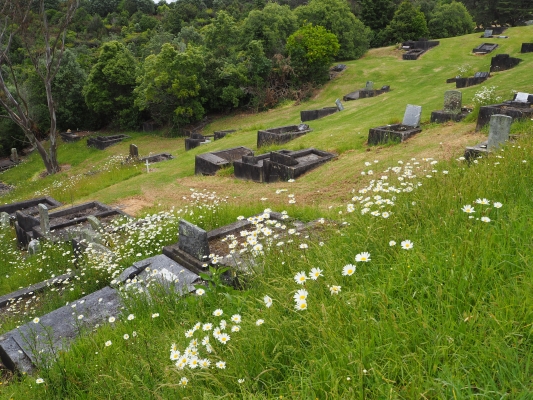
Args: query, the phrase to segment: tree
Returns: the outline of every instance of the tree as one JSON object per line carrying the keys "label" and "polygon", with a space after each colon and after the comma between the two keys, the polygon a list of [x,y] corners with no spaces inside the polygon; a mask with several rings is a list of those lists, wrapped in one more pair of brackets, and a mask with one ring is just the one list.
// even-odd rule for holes
{"label": "tree", "polygon": [[275,3],[269,3],[261,10],[254,10],[249,13],[247,18],[243,21],[243,31],[242,38],[248,43],[252,40],[260,40],[263,44],[264,51],[267,57],[272,57],[275,53],[284,53],[285,43],[288,37],[298,29],[298,23],[297,18],[293,13],[288,6],[281,6]]}
{"label": "tree", "polygon": [[471,33],[475,27],[475,24],[471,16],[465,6],[459,2],[454,1],[450,4],[441,4],[437,6],[428,25],[429,30],[432,38],[444,38],[458,36]]}
{"label": "tree", "polygon": [[521,22],[533,17],[533,2],[530,0],[499,0],[497,5],[498,17],[498,21],[502,24],[508,23],[514,26]]}
{"label": "tree", "polygon": [[137,126],[137,111],[134,106],[134,98],[133,91],[135,87],[136,71],[136,63],[132,54],[121,42],[112,41],[104,44],[101,48],[97,62],[93,65],[83,89],[83,94],[88,108],[100,116],[102,125],[113,123],[123,128],[133,128]]}
{"label": "tree", "polygon": [[339,59],[356,59],[361,57],[365,54],[369,47],[370,37],[370,29],[363,24],[350,10],[350,8],[346,0],[311,0],[308,5],[298,7],[295,10],[301,25],[308,23],[322,26],[332,33],[335,34],[340,45],[340,50],[337,57]]}
{"label": "tree", "polygon": [[328,78],[329,67],[340,48],[337,38],[333,33],[329,32],[322,26],[313,26],[309,24],[301,28],[288,38],[287,43],[287,50],[291,59],[291,63],[296,75],[301,82],[309,82],[324,83]]}
{"label": "tree", "polygon": [[[21,128],[31,145],[35,146],[41,157],[48,173],[53,174],[60,170],[57,158],[56,125],[56,107],[53,96],[52,83],[59,70],[64,53],[67,28],[75,13],[78,4],[78,0],[67,0],[62,3],[61,16],[55,26],[49,24],[44,1],[24,0],[0,0],[0,105],[7,111],[7,116]],[[50,126],[48,134],[49,142],[48,149],[38,138],[40,134],[35,123],[32,118],[32,112],[21,90],[19,79],[20,75],[12,61],[11,54],[11,46],[14,42],[15,37],[19,38],[24,53],[43,83],[46,95],[47,106],[50,120]]]}
{"label": "tree", "polygon": [[418,9],[413,6],[409,0],[405,0],[400,5],[396,11],[391,22],[384,31],[384,38],[389,44],[411,40],[417,40],[423,37],[427,37],[429,32],[424,14]]}

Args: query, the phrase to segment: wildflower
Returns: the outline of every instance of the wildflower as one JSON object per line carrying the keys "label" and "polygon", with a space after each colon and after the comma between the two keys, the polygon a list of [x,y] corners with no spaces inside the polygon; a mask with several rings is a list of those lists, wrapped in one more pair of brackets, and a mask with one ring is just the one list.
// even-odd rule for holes
{"label": "wildflower", "polygon": [[186,377],[182,377],[179,382],[179,386],[180,385],[184,387],[188,384],[188,379]]}
{"label": "wildflower", "polygon": [[301,271],[294,276],[294,280],[299,284],[304,284],[307,279],[307,277],[304,271]]}
{"label": "wildflower", "polygon": [[323,276],[322,271],[320,268],[312,268],[309,275],[309,278],[313,280],[317,280],[319,276]]}
{"label": "wildflower", "polygon": [[389,241],[389,246],[391,246],[391,247],[396,245],[396,242],[394,240],[390,240],[392,241]]}
{"label": "wildflower", "polygon": [[219,309],[216,309],[213,313],[214,316],[221,316],[223,314],[223,310]]}
{"label": "wildflower", "polygon": [[390,216],[389,212],[384,212],[380,215],[384,218],[388,218]]}
{"label": "wildflower", "polygon": [[153,313],[152,316],[152,318],[156,318],[159,317],[159,313]]}
{"label": "wildflower", "polygon": [[212,325],[211,323],[207,323],[203,325],[202,328],[203,331],[207,331],[211,330],[213,326]]}
{"label": "wildflower", "polygon": [[211,363],[208,359],[200,359],[199,362],[199,364],[202,369],[209,368],[209,367]]}
{"label": "wildflower", "polygon": [[258,326],[262,325],[264,322],[264,320],[262,319],[258,319],[255,324]]}
{"label": "wildflower", "polygon": [[405,240],[401,242],[401,245],[402,249],[408,250],[413,248],[413,243],[409,240]]}
{"label": "wildflower", "polygon": [[137,332],[135,331],[133,331],[132,334],[133,337],[136,337],[137,336]]}
{"label": "wildflower", "polygon": [[192,337],[194,333],[194,329],[193,331],[192,329],[185,332],[185,337],[188,338]]}
{"label": "wildflower", "polygon": [[493,205],[495,208],[500,208],[502,207],[502,203],[498,202],[494,202]]}
{"label": "wildflower", "polygon": [[489,217],[483,216],[482,218],[481,216],[481,221],[484,222],[488,223],[489,222],[491,221]]}
{"label": "wildflower", "polygon": [[209,343],[209,336],[206,336],[202,339],[201,344],[205,346]]}
{"label": "wildflower", "polygon": [[109,340],[105,342],[105,346],[108,347],[112,345],[112,342]]}
{"label": "wildflower", "polygon": [[37,378],[36,380],[36,384],[40,384],[44,383],[44,379],[40,378]]}
{"label": "wildflower", "polygon": [[179,351],[171,351],[170,359],[174,361],[174,360],[178,360],[179,359],[181,355]]}
{"label": "wildflower", "polygon": [[188,364],[190,368],[194,369],[198,367],[199,363],[198,357],[194,356],[189,359]]}
{"label": "wildflower", "polygon": [[471,205],[466,205],[462,207],[462,211],[466,212],[467,213],[473,213],[475,212],[474,209]]}
{"label": "wildflower", "polygon": [[226,363],[224,361],[220,361],[216,363],[216,367],[220,369],[225,369],[226,367]]}
{"label": "wildflower", "polygon": [[239,332],[240,330],[240,326],[236,325],[234,325],[233,327],[232,325],[231,332]]}
{"label": "wildflower", "polygon": [[221,335],[221,329],[218,327],[214,329],[213,332],[213,336],[216,338]]}
{"label": "wildflower", "polygon": [[241,384],[245,382],[245,379],[238,379],[238,383]]}
{"label": "wildflower", "polygon": [[267,308],[270,308],[272,306],[273,302],[272,298],[271,298],[267,295],[265,295],[263,299],[264,302]]}
{"label": "wildflower", "polygon": [[217,338],[222,344],[226,344],[230,339],[230,336],[228,334],[224,333]]}
{"label": "wildflower", "polygon": [[128,320],[132,320],[136,317],[132,314],[131,314],[130,315],[129,314],[127,318]]}
{"label": "wildflower", "polygon": [[370,253],[366,252],[364,252],[356,255],[355,260],[357,262],[366,262],[370,261]]}
{"label": "wildflower", "polygon": [[83,315],[79,315],[77,318],[79,319],[77,320],[80,320],[84,318],[84,316]]}
{"label": "wildflower", "polygon": [[33,323],[37,324],[38,322],[39,324],[40,319],[37,317],[33,319]]}
{"label": "wildflower", "polygon": [[301,289],[297,291],[293,297],[295,301],[305,301],[308,295],[308,294],[307,290],[303,289]]}
{"label": "wildflower", "polygon": [[300,301],[296,303],[295,308],[295,309],[300,311],[308,309],[307,308],[307,303],[304,301]]}
{"label": "wildflower", "polygon": [[227,322],[225,320],[221,320],[220,323],[220,329],[223,330],[226,328]]}
{"label": "wildflower", "polygon": [[124,334],[123,336],[124,340],[128,340],[130,338],[129,334]]}
{"label": "wildflower", "polygon": [[308,245],[304,243],[300,244],[299,248],[302,249],[307,249],[308,247]]}
{"label": "wildflower", "polygon": [[238,314],[236,314],[231,317],[232,322],[237,323],[237,324],[241,322],[241,316]]}
{"label": "wildflower", "polygon": [[200,288],[198,289],[197,289],[195,293],[197,294],[195,295],[201,296],[205,294],[205,290],[201,288]]}
{"label": "wildflower", "polygon": [[342,275],[346,276],[350,276],[355,272],[356,268],[357,267],[351,264],[349,264],[345,266],[344,265]]}
{"label": "wildflower", "polygon": [[329,286],[329,288],[332,296],[333,295],[338,295],[341,290],[341,286],[335,285],[331,285],[333,286]]}
{"label": "wildflower", "polygon": [[490,203],[488,199],[484,198],[483,199],[479,198],[477,199],[476,199],[475,203],[485,205],[489,205]]}

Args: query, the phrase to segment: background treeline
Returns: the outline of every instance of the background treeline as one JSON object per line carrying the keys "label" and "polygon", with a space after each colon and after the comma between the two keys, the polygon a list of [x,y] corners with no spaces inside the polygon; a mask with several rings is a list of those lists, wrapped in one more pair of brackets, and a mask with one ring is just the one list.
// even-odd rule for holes
{"label": "background treeline", "polygon": [[[53,90],[59,130],[96,129],[106,127],[121,129],[138,129],[144,121],[152,121],[178,134],[185,125],[201,120],[206,114],[226,112],[238,108],[260,110],[274,106],[282,99],[300,100],[309,95],[314,86],[325,82],[329,78],[328,69],[332,62],[359,58],[371,47],[378,47],[412,39],[450,37],[472,32],[475,28],[496,23],[514,25],[530,16],[533,6],[529,0],[467,0],[463,2],[427,0],[402,1],[396,0],[280,0],[276,1],[250,0],[179,0],[170,4],[162,3],[156,4],[151,0],[82,0],[67,33],[67,50],[53,85]],[[43,138],[50,124],[43,85],[26,58],[21,44],[15,41],[10,48],[12,62],[24,85],[25,97]],[[5,154],[12,147],[22,147],[22,135],[10,120],[1,119],[0,124],[0,151]],[[62,17],[62,0],[46,0],[46,12],[51,25]]]}

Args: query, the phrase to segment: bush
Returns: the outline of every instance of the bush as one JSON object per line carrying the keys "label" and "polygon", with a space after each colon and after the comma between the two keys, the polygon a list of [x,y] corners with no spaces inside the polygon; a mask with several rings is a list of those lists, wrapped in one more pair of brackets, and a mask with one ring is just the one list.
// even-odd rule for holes
{"label": "bush", "polygon": [[442,38],[458,36],[471,33],[475,27],[475,24],[471,16],[465,6],[459,2],[454,1],[449,4],[441,4],[437,6],[428,25],[431,37],[434,38]]}

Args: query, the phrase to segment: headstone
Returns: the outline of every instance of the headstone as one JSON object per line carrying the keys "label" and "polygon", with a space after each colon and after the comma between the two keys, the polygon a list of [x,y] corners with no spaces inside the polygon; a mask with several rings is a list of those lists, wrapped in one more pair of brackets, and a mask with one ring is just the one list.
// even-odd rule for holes
{"label": "headstone", "polygon": [[8,213],[6,212],[1,212],[0,215],[0,225],[2,228],[6,228],[10,226],[10,217]]}
{"label": "headstone", "polygon": [[301,123],[303,124],[299,124],[297,128],[299,132],[300,131],[304,131],[309,129],[309,125],[305,124]]}
{"label": "headstone", "polygon": [[178,243],[179,249],[201,261],[207,261],[206,257],[210,254],[208,240],[206,231],[191,223],[184,220],[180,220],[179,225],[179,239]]}
{"label": "headstone", "polygon": [[335,103],[336,103],[338,111],[343,111],[344,109],[344,108],[340,100],[338,99],[336,99]]}
{"label": "headstone", "polygon": [[150,160],[146,159],[146,169],[148,174],[150,172],[149,165],[149,161]]}
{"label": "headstone", "polygon": [[50,222],[49,218],[48,209],[45,205],[40,203],[39,205],[38,203],[38,207],[40,218],[40,223],[41,231],[43,235],[48,236],[50,233]]}
{"label": "headstone", "polygon": [[406,109],[403,120],[402,125],[417,127],[420,125],[421,113],[422,108],[421,106],[413,105],[408,104],[406,108]]}
{"label": "headstone", "polygon": [[30,255],[34,255],[39,253],[41,249],[39,240],[33,239],[29,242],[28,247],[28,254]]}
{"label": "headstone", "polygon": [[89,215],[91,216],[87,216],[87,220],[90,224],[92,228],[96,231],[101,231],[103,228],[102,224],[95,216]]}
{"label": "headstone", "polygon": [[509,139],[510,128],[513,118],[509,116],[501,114],[495,114],[491,116],[489,126],[489,133],[487,147],[489,151],[497,148],[502,144]]}
{"label": "headstone", "polygon": [[459,112],[461,111],[462,103],[462,92],[454,90],[449,90],[451,91],[446,91],[444,95],[444,106],[443,110],[445,111],[452,112]]}
{"label": "headstone", "polygon": [[493,33],[493,31],[491,30],[485,30],[483,37],[485,38],[489,38],[492,37]]}
{"label": "headstone", "polygon": [[528,103],[528,99],[529,95],[528,93],[520,92],[518,92],[515,97],[514,101],[519,102],[521,102]]}
{"label": "headstone", "polygon": [[365,90],[373,90],[373,82],[371,81],[367,81],[365,86]]}
{"label": "headstone", "polygon": [[12,148],[11,151],[11,161],[15,163],[18,163],[19,161],[18,153],[16,148]]}
{"label": "headstone", "polygon": [[135,144],[130,144],[129,151],[130,158],[134,158],[135,159],[139,157],[138,148]]}

